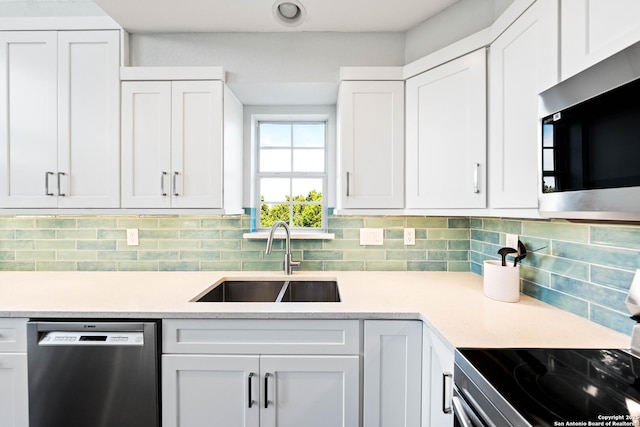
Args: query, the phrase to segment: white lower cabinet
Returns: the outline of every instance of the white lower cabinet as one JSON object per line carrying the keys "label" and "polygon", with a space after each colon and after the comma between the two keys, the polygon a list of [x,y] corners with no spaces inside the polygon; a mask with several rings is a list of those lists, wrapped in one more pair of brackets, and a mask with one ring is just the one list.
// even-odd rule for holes
{"label": "white lower cabinet", "polygon": [[[163,427],[235,426],[276,427],[360,427],[360,388],[359,321],[239,320],[168,320],[163,322],[162,397]],[[213,348],[223,354],[203,354]],[[305,354],[315,350],[322,354]],[[178,354],[165,354],[169,350]]]}
{"label": "white lower cabinet", "polygon": [[326,356],[208,355],[164,355],[162,359],[163,371],[163,426],[202,427],[213,425],[247,427],[253,426],[272,427],[358,426],[359,412],[358,394],[359,384],[359,356]]}
{"label": "white lower cabinet", "polygon": [[432,331],[425,327],[423,335],[423,393],[428,394],[429,398],[423,400],[422,418],[423,426],[440,427],[451,427],[455,424],[452,409],[453,385],[454,351]]}
{"label": "white lower cabinet", "polygon": [[28,427],[28,388],[26,342],[26,319],[0,319],[0,427]]}
{"label": "white lower cabinet", "polygon": [[422,346],[422,321],[386,320],[364,321],[363,416],[363,427],[421,427]]}

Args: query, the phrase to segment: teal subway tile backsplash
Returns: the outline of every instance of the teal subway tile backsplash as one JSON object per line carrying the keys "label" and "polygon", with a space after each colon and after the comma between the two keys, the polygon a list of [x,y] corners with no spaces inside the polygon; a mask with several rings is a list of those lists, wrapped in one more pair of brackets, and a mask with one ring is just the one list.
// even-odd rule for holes
{"label": "teal subway tile backsplash", "polygon": [[[281,240],[275,241],[272,255],[264,255],[265,241],[244,239],[243,234],[250,231],[251,215],[220,216],[174,215],[125,215],[77,216],[66,215],[34,218],[14,216],[0,217],[0,270],[77,270],[136,271],[138,266],[141,271],[244,270],[263,270],[276,271],[282,269],[284,246]],[[297,239],[292,242],[293,257],[302,261],[301,270],[380,270],[403,271],[409,270],[466,271],[470,270],[469,218],[421,217],[337,216],[330,213],[328,220],[328,231],[336,236],[333,240]],[[359,241],[360,227],[384,228],[384,244],[380,246],[361,246]],[[127,228],[139,229],[139,246],[127,246],[126,233]],[[405,246],[403,228],[415,228],[416,245]]]}
{"label": "teal subway tile backsplash", "polygon": [[[293,257],[302,261],[301,270],[338,271],[470,271],[481,275],[483,262],[488,259],[499,259],[497,252],[505,242],[507,233],[518,234],[530,251],[521,268],[522,291],[526,294],[629,335],[633,323],[628,317],[624,300],[636,269],[640,268],[640,226],[579,223],[557,220],[409,216],[399,217],[338,216],[331,214],[327,218],[328,232],[336,234],[333,240],[293,240]],[[64,215],[47,217],[0,216],[0,270],[15,271],[281,271],[284,248],[283,241],[275,241],[272,255],[264,254],[265,240],[245,240],[242,235],[250,231],[251,215],[218,216],[202,215]],[[384,244],[380,246],[360,246],[359,228],[384,228]],[[126,228],[139,229],[139,246],[129,246],[126,241]],[[403,228],[415,228],[416,245],[404,246]]]}
{"label": "teal subway tile backsplash", "polygon": [[499,259],[497,241],[503,244],[507,233],[520,229],[519,236],[530,252],[522,262],[521,273],[522,291],[526,294],[620,332],[630,335],[634,322],[629,317],[624,301],[635,272],[640,266],[640,226],[630,225],[576,223],[564,220],[504,220],[509,226],[500,226],[495,218],[473,218],[471,222],[471,271],[481,274],[483,261],[489,259]]}

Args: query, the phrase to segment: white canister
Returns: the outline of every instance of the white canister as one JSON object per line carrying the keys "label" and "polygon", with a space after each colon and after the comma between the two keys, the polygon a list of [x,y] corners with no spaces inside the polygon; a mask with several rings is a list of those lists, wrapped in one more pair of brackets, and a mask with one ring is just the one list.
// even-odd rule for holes
{"label": "white canister", "polygon": [[520,298],[520,266],[518,265],[515,267],[509,263],[505,266],[501,266],[501,261],[495,260],[484,261],[484,268],[483,287],[484,295],[492,299],[505,302],[518,302]]}

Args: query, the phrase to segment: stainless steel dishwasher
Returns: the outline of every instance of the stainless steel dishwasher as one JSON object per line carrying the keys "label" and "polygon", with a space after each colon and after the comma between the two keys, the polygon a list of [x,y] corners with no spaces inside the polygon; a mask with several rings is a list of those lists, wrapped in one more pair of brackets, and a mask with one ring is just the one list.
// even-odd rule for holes
{"label": "stainless steel dishwasher", "polygon": [[104,322],[84,321],[60,322],[31,320],[27,325],[29,397],[29,426],[35,427],[160,427],[160,421],[158,337],[159,323],[155,321],[110,321]]}

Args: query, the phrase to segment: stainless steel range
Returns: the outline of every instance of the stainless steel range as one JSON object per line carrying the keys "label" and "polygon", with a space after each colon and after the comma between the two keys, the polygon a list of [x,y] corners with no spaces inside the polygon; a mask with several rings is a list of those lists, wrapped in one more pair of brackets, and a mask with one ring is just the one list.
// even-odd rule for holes
{"label": "stainless steel range", "polygon": [[538,349],[457,349],[455,357],[454,381],[457,389],[456,406],[457,426],[468,426],[640,426],[640,359],[626,351],[602,349]]}
{"label": "stainless steel range", "polygon": [[[455,354],[454,381],[455,387],[453,401],[456,426],[506,426],[564,427],[577,426],[617,426],[640,427],[640,323],[634,328],[629,350],[611,349],[490,348],[459,348]],[[640,322],[640,274],[638,269],[631,285],[626,301],[627,308],[636,322]]]}

